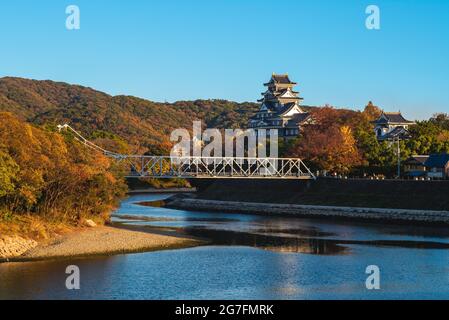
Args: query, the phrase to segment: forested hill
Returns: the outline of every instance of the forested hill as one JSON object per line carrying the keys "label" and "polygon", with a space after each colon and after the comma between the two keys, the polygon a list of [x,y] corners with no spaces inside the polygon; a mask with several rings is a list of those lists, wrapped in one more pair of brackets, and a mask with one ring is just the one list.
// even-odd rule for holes
{"label": "forested hill", "polygon": [[227,128],[244,128],[249,118],[259,109],[257,103],[239,103],[223,100],[209,100],[181,101],[173,103],[158,103],[130,96],[114,96],[86,87],[59,82],[34,80],[19,78],[5,77],[0,79],[0,111],[7,111],[12,113],[23,120],[39,125],[53,126],[67,122],[87,135],[98,140],[104,144],[115,144],[110,147],[132,149],[127,151],[136,152],[166,153],[170,148],[169,136],[173,129],[182,127],[191,128],[193,120],[203,120],[208,127]]}

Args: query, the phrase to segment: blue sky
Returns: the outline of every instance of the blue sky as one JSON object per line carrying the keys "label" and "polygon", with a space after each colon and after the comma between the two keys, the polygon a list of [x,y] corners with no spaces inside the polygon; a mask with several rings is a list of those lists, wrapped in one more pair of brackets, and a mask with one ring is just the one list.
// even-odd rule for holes
{"label": "blue sky", "polygon": [[[437,112],[449,112],[449,0],[375,0],[367,1],[345,0],[293,0],[289,1],[247,0],[156,0],[138,1],[72,0],[68,1],[54,0],[33,1],[16,0],[0,3],[0,76],[16,76],[37,79],[48,79],[84,85],[115,95],[122,94],[133,95],[157,101],[191,100],[201,98],[220,98],[238,101],[256,101],[264,90],[262,84],[268,80],[272,72],[288,73],[293,80],[299,83],[298,89],[304,98],[304,104],[315,105],[331,104],[338,107],[361,108],[370,100],[388,111],[401,110],[409,119],[423,119]],[[65,28],[65,8],[71,4],[79,6],[81,13],[81,30],[70,31]],[[380,7],[381,30],[365,29],[365,9],[370,3]]]}

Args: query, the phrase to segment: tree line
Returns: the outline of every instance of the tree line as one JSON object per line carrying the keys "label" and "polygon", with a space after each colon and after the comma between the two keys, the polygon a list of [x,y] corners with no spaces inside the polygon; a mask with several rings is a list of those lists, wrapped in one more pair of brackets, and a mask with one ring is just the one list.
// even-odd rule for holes
{"label": "tree line", "polygon": [[106,217],[112,208],[118,204],[118,200],[124,196],[127,188],[123,178],[119,174],[121,170],[113,170],[115,165],[107,158],[102,155],[88,149],[68,134],[61,134],[51,127],[37,127],[21,120],[7,112],[0,112],[0,220],[13,219],[15,215],[26,214],[35,215],[49,219],[55,219],[75,224],[79,222],[85,217]]}
{"label": "tree line", "polygon": [[[372,122],[380,116],[382,111],[370,102],[363,111],[356,111],[341,109],[337,109],[327,106],[311,110],[315,123],[306,127],[298,138],[287,143],[283,148],[284,155],[301,157],[307,160],[314,170],[319,170],[334,174],[341,174],[357,176],[375,175],[394,176],[398,158],[396,145],[387,141],[379,142],[374,134]],[[449,153],[449,114],[441,113],[423,121],[417,121],[416,125],[412,125],[409,129],[411,136],[410,140],[400,141],[400,157],[402,162],[413,155],[426,155],[434,153]]]}

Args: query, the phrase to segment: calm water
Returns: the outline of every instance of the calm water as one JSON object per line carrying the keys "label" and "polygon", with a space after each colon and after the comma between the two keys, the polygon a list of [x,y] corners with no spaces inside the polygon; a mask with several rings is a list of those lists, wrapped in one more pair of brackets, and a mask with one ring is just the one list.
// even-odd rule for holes
{"label": "calm water", "polygon": [[[449,230],[444,228],[391,226],[368,224],[331,223],[319,220],[280,218],[235,214],[226,214],[182,211],[138,205],[138,202],[162,199],[168,195],[136,195],[125,200],[115,214],[114,222],[137,225],[160,232],[202,237],[210,239],[210,245],[187,249],[120,255],[109,257],[23,263],[0,264],[0,299],[242,299],[379,299],[387,298],[410,299],[449,299]],[[81,290],[67,290],[65,286],[65,267],[71,264],[79,266],[81,273]],[[378,265],[381,272],[381,290],[367,290],[365,286],[365,268],[369,265]]]}

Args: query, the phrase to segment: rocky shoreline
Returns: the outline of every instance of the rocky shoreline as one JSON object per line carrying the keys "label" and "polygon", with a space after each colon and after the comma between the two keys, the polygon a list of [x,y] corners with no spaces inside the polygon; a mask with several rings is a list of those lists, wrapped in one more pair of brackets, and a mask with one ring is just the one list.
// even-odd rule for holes
{"label": "rocky shoreline", "polygon": [[0,236],[0,259],[6,259],[15,257],[20,256],[26,252],[36,247],[38,244],[36,241],[23,238],[19,236]]}
{"label": "rocky shoreline", "polygon": [[175,196],[166,200],[166,206],[174,209],[227,212],[269,215],[290,216],[310,218],[330,218],[382,222],[394,222],[424,224],[428,224],[449,225],[449,211],[416,210],[408,209],[396,209],[374,208],[327,206],[288,204],[281,204],[263,203],[232,201],[210,200],[191,198],[184,196]]}

